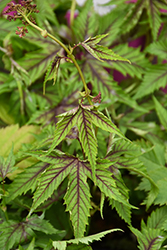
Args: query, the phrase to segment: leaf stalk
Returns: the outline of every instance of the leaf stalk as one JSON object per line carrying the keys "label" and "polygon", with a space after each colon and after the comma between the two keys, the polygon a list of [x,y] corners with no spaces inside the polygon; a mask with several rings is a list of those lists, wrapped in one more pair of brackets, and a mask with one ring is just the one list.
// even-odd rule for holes
{"label": "leaf stalk", "polygon": [[[68,56],[72,61],[77,69],[83,83],[85,91],[85,97],[89,97],[89,95],[90,93],[86,83],[82,72],[74,56],[70,50],[59,40],[55,37],[49,33],[47,31],[47,36],[49,37],[56,42],[66,51]],[[26,15],[22,14],[25,19],[27,22],[28,23],[37,30],[41,32],[42,34],[43,30],[43,29],[40,28],[40,27],[33,23],[28,19]],[[88,98],[89,103],[91,104],[90,98]],[[75,4],[75,1],[74,2]]]}

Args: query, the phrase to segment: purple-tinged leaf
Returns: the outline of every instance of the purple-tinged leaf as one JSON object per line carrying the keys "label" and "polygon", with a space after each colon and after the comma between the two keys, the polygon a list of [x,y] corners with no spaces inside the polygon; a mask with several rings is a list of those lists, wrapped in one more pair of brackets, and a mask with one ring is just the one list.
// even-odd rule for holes
{"label": "purple-tinged leaf", "polygon": [[83,42],[84,43],[88,44],[89,46],[92,45],[98,44],[101,40],[107,36],[109,35],[107,34],[101,34],[103,35],[98,35],[94,37],[90,37]]}
{"label": "purple-tinged leaf", "polygon": [[157,39],[158,32],[161,25],[162,21],[160,17],[160,12],[156,5],[157,0],[146,0],[146,8],[149,19],[150,26],[151,28],[152,34],[154,41]]}
{"label": "purple-tinged leaf", "polygon": [[7,174],[12,172],[13,171],[13,167],[15,163],[15,159],[13,153],[13,148],[12,148],[9,155],[8,156],[6,160],[5,162],[5,160],[1,155],[0,158],[0,176],[3,180],[5,178]]}
{"label": "purple-tinged leaf", "polygon": [[82,41],[86,39],[94,34],[98,28],[98,18],[95,12],[91,11],[91,13],[90,14],[90,10],[92,7],[92,1],[86,1],[85,5],[82,9],[82,10],[74,21],[73,27],[72,27],[76,37],[78,41]]}
{"label": "purple-tinged leaf", "polygon": [[92,123],[98,127],[99,127],[103,130],[108,131],[108,132],[116,134],[121,137],[125,139],[126,139],[126,138],[116,126],[112,121],[108,119],[105,115],[96,109],[94,108],[93,108],[89,111],[89,115],[91,118]]}
{"label": "purple-tinged leaf", "polygon": [[61,57],[57,55],[56,55],[53,61],[51,61],[46,73],[44,82],[43,83],[43,92],[45,95],[45,89],[46,83],[48,80],[52,80],[53,78],[53,85],[55,84],[57,77],[59,67],[61,59],[63,58]]}
{"label": "purple-tinged leaf", "polygon": [[89,110],[83,107],[81,107],[80,110],[80,114],[78,118],[77,124],[79,132],[79,139],[82,145],[82,148],[88,158],[89,161],[92,168],[93,177],[95,182],[95,173],[96,165],[97,147],[97,142],[92,124],[92,120],[89,114]]}
{"label": "purple-tinged leaf", "polygon": [[20,66],[27,70],[30,76],[31,81],[33,82],[39,78],[40,77],[45,73],[50,63],[53,59],[60,49],[61,48],[51,47],[51,49],[47,48],[48,49],[41,49],[37,51],[30,52],[25,54],[24,58],[19,59],[17,62]]}
{"label": "purple-tinged leaf", "polygon": [[6,221],[1,224],[0,225],[0,229],[1,233],[0,238],[0,246],[2,250],[5,250],[12,249],[14,245],[17,245],[22,243],[23,242],[27,242],[35,235],[33,231],[29,226],[28,228],[26,221],[22,222],[20,222],[9,220],[10,221]]}
{"label": "purple-tinged leaf", "polygon": [[131,227],[130,226],[130,230],[136,235],[139,245],[138,248],[141,250],[155,250],[160,249],[161,246],[163,241],[164,241],[164,232],[163,232],[159,229],[154,228],[150,228],[146,227],[145,223],[142,220],[142,227],[141,233],[138,229]]}
{"label": "purple-tinged leaf", "polygon": [[122,25],[121,33],[125,34],[126,33],[130,31],[130,30],[136,26],[139,21],[140,18],[143,12],[143,10],[145,6],[145,0],[137,0],[136,3],[131,4],[132,7],[131,8],[128,6],[127,12],[124,19],[124,23]]}
{"label": "purple-tinged leaf", "polygon": [[103,99],[106,95],[107,97],[111,95],[112,88],[112,84],[113,80],[106,70],[105,69],[101,67],[101,63],[93,58],[89,56],[89,58],[87,55],[86,60],[87,58],[86,63],[85,65],[84,63],[82,69],[85,74],[88,74],[90,79],[91,79],[94,90],[98,93],[101,92],[102,98]]}
{"label": "purple-tinged leaf", "polygon": [[13,249],[13,246],[17,246],[23,242],[27,242],[35,236],[35,234],[33,230],[41,231],[47,234],[56,234],[63,233],[63,231],[61,231],[54,229],[52,225],[48,222],[35,216],[33,216],[27,220],[20,222],[10,220],[8,221],[3,222],[0,226],[1,235],[0,236],[0,248],[3,250]]}
{"label": "purple-tinged leaf", "polygon": [[88,44],[83,42],[83,43],[80,44],[94,57],[100,61],[104,61],[103,59],[107,60],[122,61],[126,61],[130,63],[131,62],[127,59],[122,57],[115,53],[110,49],[101,45],[88,45]]}
{"label": "purple-tinged leaf", "polygon": [[[107,197],[112,200],[113,199],[117,201],[121,202],[125,205],[129,207],[133,207],[128,203],[128,199],[123,196],[120,192],[116,184],[116,182],[114,178],[114,175],[108,170],[112,163],[108,160],[106,159],[102,159],[104,160],[99,160],[97,161],[96,170],[95,175],[96,173],[96,183],[99,188],[103,194]],[[88,177],[93,180],[92,175],[92,171],[89,167],[89,166],[85,164],[85,167]]]}
{"label": "purple-tinged leaf", "polygon": [[68,189],[66,194],[64,198],[65,199],[65,203],[67,207],[67,211],[69,211],[74,230],[74,234],[76,238],[82,237],[84,236],[85,228],[88,223],[88,217],[90,214],[91,205],[90,204],[90,200],[91,194],[90,196],[89,186],[87,182],[87,177],[84,170],[84,164],[83,166],[81,161],[75,160],[75,161],[70,172]]}
{"label": "purple-tinged leaf", "polygon": [[[111,173],[106,169],[104,169],[106,163],[108,166],[109,162],[105,162],[104,159],[102,162],[98,162],[96,171],[96,175],[97,185],[101,191],[102,192],[106,195],[105,196],[112,200],[113,199],[120,202],[129,207],[131,207],[131,205],[129,203],[127,197],[125,200],[125,197],[121,194]],[[111,163],[110,164],[111,166]]]}
{"label": "purple-tinged leaf", "polygon": [[75,158],[66,156],[62,157],[56,156],[58,155],[51,155],[47,156],[45,155],[41,155],[40,159],[45,162],[48,158],[48,162],[52,162],[52,164],[42,175],[39,179],[39,185],[34,195],[34,201],[31,209],[29,215],[42,203],[49,198],[53,194],[54,190],[56,190],[62,182],[69,174],[74,163],[76,159]]}
{"label": "purple-tinged leaf", "polygon": [[45,233],[48,234],[55,234],[64,233],[64,231],[61,231],[56,229],[47,221],[38,217],[39,216],[33,215],[32,217],[27,220],[27,225],[31,228],[36,231],[40,231]]}
{"label": "purple-tinged leaf", "polygon": [[6,198],[8,202],[11,200],[15,199],[17,196],[22,194],[23,193],[25,194],[27,191],[31,189],[33,192],[37,186],[37,182],[39,177],[49,166],[49,164],[48,163],[44,163],[40,162],[38,163],[33,165],[25,169],[25,171],[18,175],[19,176],[15,179],[13,183],[11,183],[8,191],[10,196]]}
{"label": "purple-tinged leaf", "polygon": [[55,133],[54,139],[52,144],[48,152],[48,154],[61,142],[75,125],[76,125],[78,117],[78,108],[65,113],[59,116],[63,118],[57,123]]}

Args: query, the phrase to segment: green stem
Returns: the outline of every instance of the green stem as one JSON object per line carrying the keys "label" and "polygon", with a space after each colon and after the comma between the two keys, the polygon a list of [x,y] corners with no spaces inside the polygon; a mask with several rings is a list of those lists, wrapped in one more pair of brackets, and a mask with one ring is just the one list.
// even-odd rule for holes
{"label": "green stem", "polygon": [[[47,36],[51,38],[51,39],[55,41],[67,52],[68,56],[73,62],[77,69],[83,83],[85,91],[85,94],[88,98],[89,94],[89,89],[87,87],[84,77],[80,68],[74,56],[68,48],[59,40],[55,37],[49,33],[47,33]],[[28,23],[33,27],[42,33],[43,31],[42,29],[30,21],[27,17],[28,16],[23,15],[23,16]],[[89,101],[90,103],[90,99],[88,99]]]}
{"label": "green stem", "polygon": [[75,12],[76,2],[76,0],[72,0],[71,10],[70,15],[70,24],[72,27],[73,24]]}

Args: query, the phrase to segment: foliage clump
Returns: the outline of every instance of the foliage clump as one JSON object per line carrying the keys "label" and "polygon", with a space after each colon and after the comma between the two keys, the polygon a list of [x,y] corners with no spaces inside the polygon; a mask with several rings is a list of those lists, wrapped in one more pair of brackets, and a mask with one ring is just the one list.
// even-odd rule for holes
{"label": "foliage clump", "polygon": [[[113,0],[108,3],[110,12],[102,16],[96,13],[94,3],[89,0],[81,7],[74,1],[42,1],[38,0],[12,1],[5,0],[0,2],[1,15],[0,20],[0,55],[0,139],[0,162],[1,200],[0,249],[56,249],[60,250],[81,249],[92,249],[94,241],[98,241],[107,234],[117,231],[130,230],[136,237],[139,249],[144,250],[165,249],[167,233],[166,203],[167,205],[166,188],[167,173],[166,169],[167,157],[166,153],[167,129],[166,93],[167,79],[167,32],[167,4],[166,0],[141,0],[135,1]],[[115,225],[114,229],[97,227],[93,220],[98,213],[106,223],[106,209],[113,219],[115,210],[122,222]],[[141,219],[141,226],[132,222],[132,218]],[[114,245],[109,245],[110,249],[114,249]],[[137,245],[134,240],[134,250]],[[126,249],[121,244],[121,250]]]}

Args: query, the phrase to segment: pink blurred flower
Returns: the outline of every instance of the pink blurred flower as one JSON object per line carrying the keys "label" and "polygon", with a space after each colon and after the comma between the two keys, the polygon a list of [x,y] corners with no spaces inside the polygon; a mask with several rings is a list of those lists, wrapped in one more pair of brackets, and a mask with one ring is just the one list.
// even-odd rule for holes
{"label": "pink blurred flower", "polygon": [[19,35],[20,38],[24,37],[26,32],[27,34],[28,32],[28,31],[26,27],[17,27],[19,31],[16,30],[16,34]]}
{"label": "pink blurred flower", "polygon": [[140,46],[141,46],[141,52],[144,48],[145,42],[146,37],[145,36],[141,36],[143,37],[140,37],[129,42],[128,45],[130,47],[136,48]]}
{"label": "pink blurred flower", "polygon": [[[67,21],[68,26],[72,25],[70,24],[70,20],[71,10],[68,10],[66,13],[65,17]],[[74,17],[74,19],[77,17],[79,12],[77,11],[79,10],[75,10]]]}
{"label": "pink blurred flower", "polygon": [[113,72],[113,77],[114,81],[115,81],[119,83],[124,80],[128,79],[129,77],[129,75],[124,76],[122,73],[114,69]]}
{"label": "pink blurred flower", "polygon": [[[9,6],[8,5],[4,8],[2,13],[5,15],[9,15],[14,16],[14,13],[16,13],[16,11],[13,11],[6,14],[4,12],[8,10]],[[10,1],[15,4],[17,3],[14,1]]]}
{"label": "pink blurred flower", "polygon": [[167,10],[165,9],[160,9],[160,12],[163,13],[167,13]]}
{"label": "pink blurred flower", "polygon": [[[14,15],[16,12],[17,11],[13,11],[8,13],[4,13],[6,11],[7,11],[10,6],[7,5],[3,10],[3,13],[2,11],[3,15],[14,16]],[[12,3],[15,4],[17,3],[13,0],[8,4]],[[19,0],[18,3],[21,4],[21,1],[23,0]]]}

